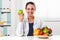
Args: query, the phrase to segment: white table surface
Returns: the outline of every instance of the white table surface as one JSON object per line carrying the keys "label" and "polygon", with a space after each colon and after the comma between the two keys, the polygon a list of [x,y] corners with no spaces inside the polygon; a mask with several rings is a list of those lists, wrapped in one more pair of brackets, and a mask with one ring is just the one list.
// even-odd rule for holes
{"label": "white table surface", "polygon": [[54,35],[52,36],[47,39],[41,39],[37,37],[29,36],[31,37],[22,37],[12,36],[0,37],[0,40],[60,40],[60,35]]}

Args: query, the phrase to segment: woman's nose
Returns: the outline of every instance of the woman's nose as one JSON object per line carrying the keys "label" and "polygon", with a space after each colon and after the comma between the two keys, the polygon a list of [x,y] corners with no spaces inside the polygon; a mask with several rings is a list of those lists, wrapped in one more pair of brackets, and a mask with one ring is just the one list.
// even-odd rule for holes
{"label": "woman's nose", "polygon": [[32,12],[31,8],[29,11]]}

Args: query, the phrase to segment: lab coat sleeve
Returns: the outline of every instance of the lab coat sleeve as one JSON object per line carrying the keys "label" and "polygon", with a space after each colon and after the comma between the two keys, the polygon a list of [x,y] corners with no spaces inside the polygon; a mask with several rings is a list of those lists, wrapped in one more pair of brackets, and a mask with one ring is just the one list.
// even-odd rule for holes
{"label": "lab coat sleeve", "polygon": [[16,29],[16,36],[23,36],[23,22],[19,22]]}

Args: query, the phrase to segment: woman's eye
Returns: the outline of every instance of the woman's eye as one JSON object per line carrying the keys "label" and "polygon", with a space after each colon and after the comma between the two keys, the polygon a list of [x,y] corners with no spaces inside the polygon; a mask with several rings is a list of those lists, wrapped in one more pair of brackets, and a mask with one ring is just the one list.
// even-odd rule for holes
{"label": "woman's eye", "polygon": [[32,7],[31,10],[34,10]]}
{"label": "woman's eye", "polygon": [[30,10],[30,8],[26,9],[29,10]]}

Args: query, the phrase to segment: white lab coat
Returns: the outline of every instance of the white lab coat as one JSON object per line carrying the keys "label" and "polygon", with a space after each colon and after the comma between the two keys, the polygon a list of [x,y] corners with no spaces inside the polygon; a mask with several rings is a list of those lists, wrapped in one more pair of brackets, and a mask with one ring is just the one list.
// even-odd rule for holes
{"label": "white lab coat", "polygon": [[[22,35],[26,36],[27,36],[27,35],[29,31],[29,25],[27,17],[26,19],[25,17],[23,22],[19,22],[16,29],[16,36],[24,36]],[[34,17],[34,20],[33,29],[40,28],[42,27],[42,20],[39,18],[38,17]]]}

